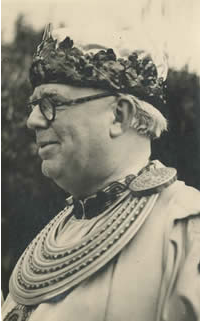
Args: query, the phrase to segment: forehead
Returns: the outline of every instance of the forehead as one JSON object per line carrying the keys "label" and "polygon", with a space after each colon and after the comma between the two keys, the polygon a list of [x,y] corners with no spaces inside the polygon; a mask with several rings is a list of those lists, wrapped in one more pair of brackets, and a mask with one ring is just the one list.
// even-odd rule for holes
{"label": "forehead", "polygon": [[57,94],[69,99],[70,98],[72,99],[86,96],[90,95],[94,95],[103,91],[101,90],[90,88],[85,88],[72,86],[61,84],[42,84],[34,89],[34,91],[30,98],[30,100],[38,99],[43,97],[44,96],[48,95]]}

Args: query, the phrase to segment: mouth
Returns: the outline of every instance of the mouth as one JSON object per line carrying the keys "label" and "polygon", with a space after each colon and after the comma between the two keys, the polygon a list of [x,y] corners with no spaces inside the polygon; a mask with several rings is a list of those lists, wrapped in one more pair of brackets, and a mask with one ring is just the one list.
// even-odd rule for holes
{"label": "mouth", "polygon": [[43,159],[41,160],[46,160],[52,158],[53,154],[54,156],[56,152],[57,154],[57,149],[54,148],[57,146],[58,146],[58,142],[52,141],[47,141],[43,142],[38,142],[38,148],[39,146],[38,152],[39,156]]}
{"label": "mouth", "polygon": [[45,142],[40,141],[42,142],[37,142],[38,147],[42,149],[43,148],[50,145],[57,144],[59,143],[55,141],[43,141]]}

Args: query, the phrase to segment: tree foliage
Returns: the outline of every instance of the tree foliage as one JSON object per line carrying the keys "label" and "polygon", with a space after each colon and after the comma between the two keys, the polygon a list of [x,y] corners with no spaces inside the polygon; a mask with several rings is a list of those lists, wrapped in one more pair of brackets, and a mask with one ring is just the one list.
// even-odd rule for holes
{"label": "tree foliage", "polygon": [[[26,102],[31,92],[31,88],[28,78],[30,64],[37,45],[41,40],[42,32],[37,32],[30,26],[24,23],[23,15],[16,20],[15,37],[11,44],[2,43],[2,270],[3,274],[2,283],[3,289],[6,294],[9,275],[17,259],[29,242],[57,211],[63,207],[66,195],[49,180],[42,176],[33,135],[26,127]],[[165,163],[178,169],[179,177],[195,187],[200,188],[200,129],[199,125],[200,115],[200,86],[198,76],[194,73],[190,73],[186,66],[182,71],[170,70],[168,80],[168,103],[163,112],[169,120],[169,132],[163,135],[161,139],[153,143],[153,157],[159,159]]]}

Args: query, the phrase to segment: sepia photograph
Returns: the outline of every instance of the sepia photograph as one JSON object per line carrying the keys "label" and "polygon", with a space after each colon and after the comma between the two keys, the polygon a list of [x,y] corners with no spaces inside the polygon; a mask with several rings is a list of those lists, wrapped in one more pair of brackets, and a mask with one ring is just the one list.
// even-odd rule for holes
{"label": "sepia photograph", "polygon": [[17,0],[1,0],[1,158],[2,162],[1,229],[1,303],[2,321],[200,321],[200,57],[200,0],[194,0]]}

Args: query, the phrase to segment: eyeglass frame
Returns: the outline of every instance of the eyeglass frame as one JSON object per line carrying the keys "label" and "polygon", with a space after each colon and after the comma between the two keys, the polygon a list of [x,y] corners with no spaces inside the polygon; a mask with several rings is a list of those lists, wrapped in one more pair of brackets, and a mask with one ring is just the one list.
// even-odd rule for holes
{"label": "eyeglass frame", "polygon": [[[72,106],[94,100],[106,97],[115,96],[116,96],[119,94],[115,92],[105,92],[94,95],[92,95],[69,100],[63,101],[58,104],[59,103],[53,104],[53,103],[49,101],[52,111],[52,117],[50,118],[48,118],[40,103],[45,99],[49,100],[49,96],[45,96],[41,98],[31,101],[28,102],[27,107],[29,107],[32,105],[38,105],[41,113],[48,122],[52,122],[55,120],[56,114],[56,107],[63,105],[70,106]],[[32,110],[31,113],[33,110],[32,108]]]}

